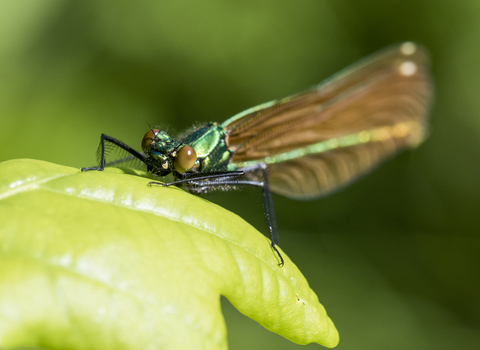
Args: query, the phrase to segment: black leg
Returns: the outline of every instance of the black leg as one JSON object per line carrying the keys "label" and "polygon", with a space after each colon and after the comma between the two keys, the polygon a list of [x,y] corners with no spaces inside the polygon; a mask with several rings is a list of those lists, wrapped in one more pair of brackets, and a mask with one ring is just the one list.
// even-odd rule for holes
{"label": "black leg", "polygon": [[[170,184],[187,182],[191,186],[203,187],[214,186],[227,186],[225,185],[240,186],[244,185],[251,186],[257,186],[262,187],[263,196],[266,216],[268,223],[272,249],[276,252],[280,260],[279,266],[284,266],[284,259],[276,247],[276,242],[278,245],[278,232],[275,219],[275,215],[271,193],[268,180],[268,174],[265,168],[262,168],[262,171],[264,182],[241,180],[232,180],[228,178],[228,176],[235,176],[235,174],[228,173],[217,176],[208,175],[204,177],[199,177],[180,180]],[[218,179],[214,181],[198,181],[200,180],[216,178]],[[222,178],[227,177],[226,181],[220,178]],[[241,174],[237,176],[243,175]]]}
{"label": "black leg", "polygon": [[268,222],[271,239],[271,245],[281,260],[280,266],[284,266],[284,260],[283,258],[275,246],[275,242],[279,243],[279,237],[277,228],[272,196],[270,189],[267,171],[265,167],[262,169],[264,181],[262,188],[264,200],[265,210]]}
{"label": "black leg", "polygon": [[149,182],[149,185],[155,184],[163,187],[167,187],[183,183],[189,183],[193,181],[204,180],[218,178],[222,178],[236,176],[241,176],[246,173],[243,171],[224,171],[226,172],[204,173],[196,173],[179,180],[174,181],[169,183],[154,182],[154,181]]}
{"label": "black leg", "polygon": [[121,148],[144,163],[145,163],[145,159],[144,155],[138,152],[129,146],[122,142],[114,138],[104,134],[101,135],[101,140],[98,151],[100,152],[100,163],[98,167],[89,167],[81,168],[81,171],[85,171],[94,170],[103,171],[105,166],[105,141],[112,143],[116,146]]}

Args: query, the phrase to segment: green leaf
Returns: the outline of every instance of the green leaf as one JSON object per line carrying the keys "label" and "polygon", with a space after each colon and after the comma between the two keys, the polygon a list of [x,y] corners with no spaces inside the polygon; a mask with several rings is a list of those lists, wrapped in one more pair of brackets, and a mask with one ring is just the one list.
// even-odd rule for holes
{"label": "green leaf", "polygon": [[220,295],[224,295],[236,308],[268,329],[300,344],[315,342],[330,347],[338,344],[338,333],[315,294],[297,268],[283,252],[285,267],[278,267],[278,260],[267,239],[238,216],[220,207],[177,188],[149,187],[149,178],[129,175],[118,169],[84,172],[77,169],[34,160],[12,160],[0,164],[0,347],[36,346],[52,349],[227,349],[226,329],[220,307]]}

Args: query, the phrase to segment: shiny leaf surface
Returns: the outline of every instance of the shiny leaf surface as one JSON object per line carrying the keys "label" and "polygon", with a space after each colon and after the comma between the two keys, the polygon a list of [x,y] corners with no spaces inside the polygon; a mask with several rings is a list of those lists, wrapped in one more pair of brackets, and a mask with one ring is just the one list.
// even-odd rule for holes
{"label": "shiny leaf surface", "polygon": [[280,268],[266,238],[239,217],[218,206],[175,188],[148,187],[149,178],[128,175],[119,169],[109,169],[103,172],[81,172],[77,169],[34,160],[12,160],[0,164],[0,347],[34,346],[53,349],[227,349],[226,331],[220,307],[220,295],[224,295],[242,312],[272,331],[300,344],[315,342],[331,347],[338,343],[337,331],[305,279],[284,253],[286,267]]}

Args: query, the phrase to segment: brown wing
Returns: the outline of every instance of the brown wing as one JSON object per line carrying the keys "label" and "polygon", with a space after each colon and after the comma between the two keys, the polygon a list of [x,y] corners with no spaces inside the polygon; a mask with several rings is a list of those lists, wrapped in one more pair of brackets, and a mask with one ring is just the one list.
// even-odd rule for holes
{"label": "brown wing", "polygon": [[231,118],[221,125],[228,129],[230,149],[236,150],[232,160],[239,169],[262,162],[267,165],[272,191],[292,198],[307,199],[320,196],[347,184],[376,165],[381,161],[402,149],[418,145],[425,137],[426,119],[432,95],[432,89],[428,68],[428,58],[424,49],[413,43],[407,42],[383,50],[353,65],[312,89],[303,93],[256,107]]}

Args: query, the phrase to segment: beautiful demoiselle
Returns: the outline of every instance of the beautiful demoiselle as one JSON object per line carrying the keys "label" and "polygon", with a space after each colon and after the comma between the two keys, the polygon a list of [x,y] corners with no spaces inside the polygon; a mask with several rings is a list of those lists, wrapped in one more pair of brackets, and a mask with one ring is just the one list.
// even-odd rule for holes
{"label": "beautiful demoiselle", "polygon": [[[234,116],[220,124],[215,122],[196,128],[180,139],[172,138],[162,130],[150,128],[143,138],[142,145],[143,152],[138,152],[115,138],[102,134],[99,150],[99,166],[81,170],[103,170],[105,166],[119,166],[133,159],[140,160],[148,171],[159,177],[173,173],[175,181],[169,183],[149,182],[163,186],[185,185],[188,191],[199,194],[217,189],[228,190],[246,186],[257,186],[262,189],[266,215],[269,225],[271,244],[283,266],[283,259],[276,247],[277,232],[271,192],[295,199],[313,199],[339,189],[370,170],[380,162],[403,149],[415,147],[425,139],[427,114],[433,93],[428,67],[428,58],[425,50],[415,43],[407,42],[388,47],[360,61],[314,87],[302,93],[254,107]],[[129,153],[129,157],[106,163],[106,155],[112,147],[118,147]]]}

